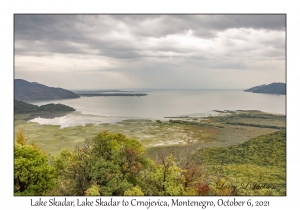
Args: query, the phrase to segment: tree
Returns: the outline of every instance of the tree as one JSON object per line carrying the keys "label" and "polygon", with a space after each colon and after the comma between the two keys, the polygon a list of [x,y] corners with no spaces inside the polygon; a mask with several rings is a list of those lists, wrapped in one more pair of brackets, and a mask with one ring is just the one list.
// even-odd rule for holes
{"label": "tree", "polygon": [[44,153],[40,150],[34,145],[25,145],[26,140],[25,139],[23,129],[17,135],[14,147],[14,191],[15,195],[24,195],[31,196],[44,195],[51,189],[55,186],[56,182],[55,169],[48,164],[48,160]]}
{"label": "tree", "polygon": [[23,129],[19,130],[19,132],[17,133],[17,137],[16,142],[21,145],[22,145],[22,146],[26,144],[27,140],[25,137],[24,133],[24,129]]}
{"label": "tree", "polygon": [[54,163],[60,176],[60,181],[64,184],[60,185],[69,189],[57,189],[57,192],[68,192],[68,195],[85,195],[88,189],[91,189],[92,185],[97,185],[101,189],[99,193],[102,195],[124,195],[124,192],[140,182],[142,171],[146,169],[149,161],[146,155],[146,151],[138,140],[127,138],[122,134],[111,134],[107,132],[102,132],[95,136],[95,137],[85,141],[83,145],[77,147],[73,150],[69,149],[64,149]]}
{"label": "tree", "polygon": [[144,193],[143,193],[141,188],[138,186],[134,187],[133,187],[125,191],[124,194],[126,196],[144,196]]}
{"label": "tree", "polygon": [[91,186],[85,193],[86,196],[100,196],[100,192],[99,187],[95,185],[91,185]]}
{"label": "tree", "polygon": [[142,184],[143,188],[145,189],[146,195],[153,195],[170,196],[181,195],[183,191],[184,176],[182,175],[183,171],[182,169],[176,166],[174,160],[173,156],[168,156],[165,154],[161,154],[159,157],[160,163],[156,164],[152,162],[151,166],[145,174],[147,174]]}

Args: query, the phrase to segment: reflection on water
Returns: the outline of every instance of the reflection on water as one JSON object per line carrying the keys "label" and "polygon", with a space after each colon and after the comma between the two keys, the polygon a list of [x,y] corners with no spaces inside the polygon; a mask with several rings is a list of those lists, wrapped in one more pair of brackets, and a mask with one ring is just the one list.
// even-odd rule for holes
{"label": "reflection on water", "polygon": [[63,128],[72,126],[76,126],[80,125],[83,126],[87,124],[95,124],[106,123],[113,124],[121,121],[126,119],[128,118],[116,117],[99,116],[95,115],[82,114],[79,112],[68,113],[70,114],[60,115],[52,115],[50,119],[50,117],[40,116],[36,116],[30,119],[27,119],[31,122],[36,122],[40,124],[60,125],[61,127],[59,128]]}

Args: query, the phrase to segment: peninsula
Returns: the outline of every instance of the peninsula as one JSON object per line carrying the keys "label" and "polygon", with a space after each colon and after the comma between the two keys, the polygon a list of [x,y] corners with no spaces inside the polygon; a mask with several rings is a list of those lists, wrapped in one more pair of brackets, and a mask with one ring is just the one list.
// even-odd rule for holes
{"label": "peninsula", "polygon": [[87,93],[85,94],[78,94],[81,96],[86,97],[101,96],[139,96],[137,97],[142,96],[146,96],[149,94],[141,93]]}
{"label": "peninsula", "polygon": [[275,94],[282,95],[286,95],[286,84],[284,83],[272,83],[268,85],[264,84],[259,86],[257,86],[244,90],[246,92],[258,93]]}

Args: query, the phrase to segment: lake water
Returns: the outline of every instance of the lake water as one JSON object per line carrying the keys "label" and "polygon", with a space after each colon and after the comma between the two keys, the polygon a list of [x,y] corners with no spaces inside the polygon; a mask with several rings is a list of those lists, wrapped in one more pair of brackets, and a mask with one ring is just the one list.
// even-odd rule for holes
{"label": "lake water", "polygon": [[146,93],[149,95],[140,97],[132,96],[106,96],[82,97],[74,99],[55,100],[47,101],[31,101],[30,103],[37,105],[42,105],[50,103],[59,103],[74,107],[76,111],[65,116],[53,118],[35,118],[30,121],[46,124],[60,125],[63,127],[78,125],[83,125],[87,123],[112,123],[127,119],[164,119],[164,117],[185,116],[206,116],[217,113],[211,110],[259,110],[271,113],[286,114],[286,96],[282,95],[262,94],[245,92],[242,90],[152,90]]}

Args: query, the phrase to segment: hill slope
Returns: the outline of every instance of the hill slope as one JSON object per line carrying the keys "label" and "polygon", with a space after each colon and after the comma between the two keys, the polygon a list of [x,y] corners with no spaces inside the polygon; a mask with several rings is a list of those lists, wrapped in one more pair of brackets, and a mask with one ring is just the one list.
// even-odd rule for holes
{"label": "hill slope", "polygon": [[[198,152],[198,156],[194,157],[201,160],[203,164],[207,166],[212,180],[216,180],[216,184],[212,186],[217,190],[219,195],[243,195],[252,196],[273,195],[286,196],[286,131],[284,130],[261,136],[252,139],[244,143],[228,147],[222,147],[208,148]],[[223,186],[230,186],[230,192],[226,192],[226,187]]]}
{"label": "hill slope", "polygon": [[60,88],[56,88],[50,87],[34,82],[31,83],[25,80],[19,79],[15,79],[14,82],[14,98],[20,100],[46,100],[57,99],[72,98],[76,98],[80,97],[80,96],[68,90],[67,90]]}
{"label": "hill slope", "polygon": [[264,166],[285,166],[286,156],[286,131],[282,130],[277,132],[257,137],[245,142],[241,144],[235,145],[228,147],[222,147],[208,148],[201,154],[201,158],[204,163],[209,164],[222,164],[220,165],[229,164],[254,164]]}
{"label": "hill slope", "polygon": [[76,111],[73,108],[62,104],[53,104],[41,105],[40,107],[36,105],[34,105],[20,101],[16,100],[14,100],[14,113],[17,114],[22,114],[41,113],[50,113],[61,112]]}
{"label": "hill slope", "polygon": [[272,83],[268,85],[265,85],[257,86],[244,90],[245,92],[260,93],[275,94],[286,95],[286,84],[284,83]]}
{"label": "hill slope", "polygon": [[38,112],[38,108],[40,108],[36,105],[34,105],[27,103],[17,100],[14,100],[14,113],[17,114],[24,114]]}

